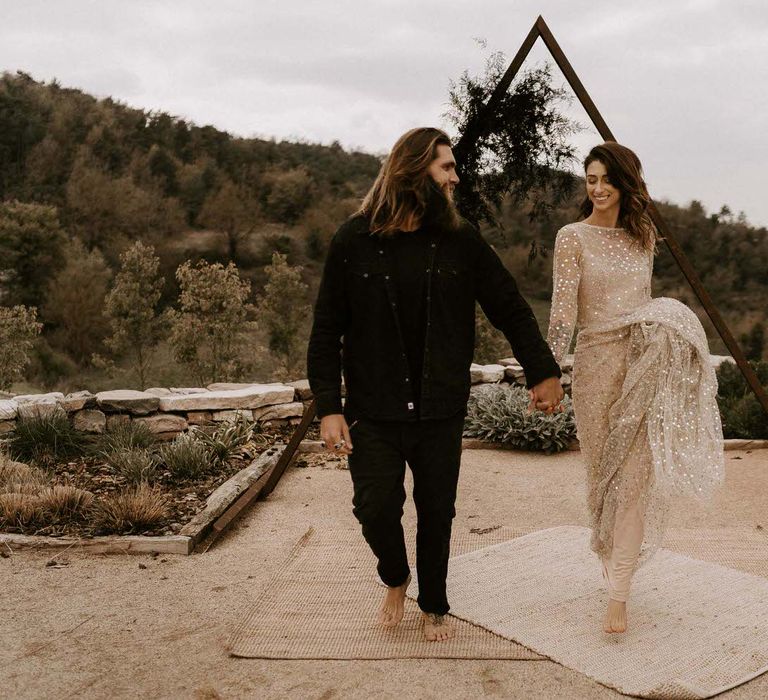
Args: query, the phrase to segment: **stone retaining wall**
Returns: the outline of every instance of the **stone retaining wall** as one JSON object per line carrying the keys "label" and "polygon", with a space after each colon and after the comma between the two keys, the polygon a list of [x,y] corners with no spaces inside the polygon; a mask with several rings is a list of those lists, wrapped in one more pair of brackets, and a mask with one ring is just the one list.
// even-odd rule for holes
{"label": "stone retaining wall", "polygon": [[[129,421],[143,422],[164,441],[172,439],[192,426],[226,421],[241,416],[267,424],[298,424],[312,396],[307,379],[286,383],[217,383],[204,387],[151,388],[144,391],[116,390],[95,393],[82,391],[66,395],[58,392],[29,395],[7,395],[0,399],[0,435],[12,431],[18,418],[59,412],[68,416],[76,428],[87,433],[102,433],[113,423]],[[506,383],[526,385],[522,366],[512,357],[490,365],[472,364],[470,371],[473,391],[486,384]],[[563,374],[562,383],[568,392],[570,387],[573,356],[569,354],[561,364]],[[714,367],[731,357],[711,356]]]}

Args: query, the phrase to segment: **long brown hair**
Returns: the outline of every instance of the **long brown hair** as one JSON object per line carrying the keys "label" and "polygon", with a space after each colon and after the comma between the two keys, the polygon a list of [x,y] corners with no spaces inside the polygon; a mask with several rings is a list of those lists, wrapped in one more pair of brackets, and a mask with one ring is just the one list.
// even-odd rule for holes
{"label": "long brown hair", "polygon": [[418,127],[410,130],[401,136],[384,162],[374,183],[362,202],[359,212],[370,218],[370,229],[373,234],[386,235],[401,229],[413,221],[422,219],[437,187],[428,171],[428,167],[437,156],[437,148],[441,145],[451,146],[450,137],[441,130],[430,127]]}
{"label": "long brown hair", "polygon": [[[605,167],[610,181],[620,192],[619,226],[626,229],[628,233],[637,239],[646,250],[656,252],[656,243],[659,238],[656,228],[648,212],[651,201],[642,172],[642,166],[638,157],[632,150],[613,141],[608,141],[592,148],[584,161],[584,171],[595,161],[600,161]],[[579,210],[584,219],[592,213],[593,207],[590,198],[586,196]]]}

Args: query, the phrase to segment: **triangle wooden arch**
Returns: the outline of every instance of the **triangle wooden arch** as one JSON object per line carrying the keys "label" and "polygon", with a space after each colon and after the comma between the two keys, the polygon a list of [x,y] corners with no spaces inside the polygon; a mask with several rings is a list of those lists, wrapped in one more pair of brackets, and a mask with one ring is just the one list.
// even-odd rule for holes
{"label": "triangle wooden arch", "polygon": [[[590,97],[542,16],[539,16],[483,109],[479,111],[477,117],[466,129],[453,149],[457,160],[460,164],[468,143],[473,143],[481,134],[485,115],[492,113],[497,103],[508,90],[537,39],[541,38],[603,139],[607,141],[616,141],[615,137]],[[693,267],[653,202],[651,202],[650,214],[658,230],[693,290],[766,413],[768,413],[768,397],[734,337],[710,297]]]}

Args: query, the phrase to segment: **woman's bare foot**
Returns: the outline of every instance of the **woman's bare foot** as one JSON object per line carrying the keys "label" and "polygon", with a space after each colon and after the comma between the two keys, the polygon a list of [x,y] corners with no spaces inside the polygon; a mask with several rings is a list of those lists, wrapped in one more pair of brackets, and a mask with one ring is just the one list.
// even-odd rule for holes
{"label": "woman's bare foot", "polygon": [[410,574],[402,585],[394,587],[388,587],[378,615],[378,622],[385,627],[394,627],[402,620],[404,613],[404,601],[407,589],[411,580]]}
{"label": "woman's bare foot", "polygon": [[443,641],[455,637],[455,631],[453,625],[448,621],[446,616],[432,613],[426,613],[422,612],[425,638],[429,641]]}
{"label": "woman's bare foot", "polygon": [[626,632],[627,626],[626,602],[609,599],[608,606],[604,623],[604,631],[607,633],[622,633]]}

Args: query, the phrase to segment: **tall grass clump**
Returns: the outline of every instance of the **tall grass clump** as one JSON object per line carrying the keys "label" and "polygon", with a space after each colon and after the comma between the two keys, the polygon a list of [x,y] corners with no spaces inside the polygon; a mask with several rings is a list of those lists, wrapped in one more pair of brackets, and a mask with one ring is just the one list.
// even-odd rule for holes
{"label": "tall grass clump", "polygon": [[159,459],[158,454],[149,449],[139,447],[130,449],[118,449],[103,454],[105,461],[117,474],[133,484],[138,484],[142,482],[151,482],[156,479]]}
{"label": "tall grass clump", "polygon": [[100,531],[121,534],[137,533],[147,529],[155,527],[168,516],[168,503],[167,496],[158,488],[145,483],[139,485],[111,495],[95,503],[91,511],[95,522]]}
{"label": "tall grass clump", "polygon": [[191,436],[205,446],[208,452],[211,467],[219,467],[225,465],[229,460],[241,455],[253,437],[255,423],[244,417],[240,416],[234,420],[221,422],[212,430],[206,430],[198,428],[191,430]]}
{"label": "tall grass clump", "polygon": [[103,433],[96,438],[93,447],[95,452],[102,455],[119,451],[124,451],[138,449],[148,449],[154,447],[157,443],[157,439],[146,424],[134,421],[127,421],[114,423]]}
{"label": "tall grass clump", "polygon": [[174,480],[183,481],[195,479],[208,472],[212,465],[211,456],[208,448],[193,435],[187,434],[181,434],[171,442],[161,447],[159,453],[160,462],[165,465]]}
{"label": "tall grass clump", "polygon": [[542,451],[548,454],[565,450],[570,442],[576,437],[576,428],[570,397],[563,399],[563,412],[548,415],[540,411],[528,412],[529,399],[527,390],[521,387],[500,385],[490,385],[471,395],[468,404],[468,414],[465,419],[464,435],[505,444],[520,449],[534,451]]}
{"label": "tall grass clump", "polygon": [[64,412],[56,411],[49,414],[18,418],[15,427],[7,441],[8,450],[11,457],[23,462],[29,462],[45,467],[82,455],[86,444],[86,437],[74,428]]}

